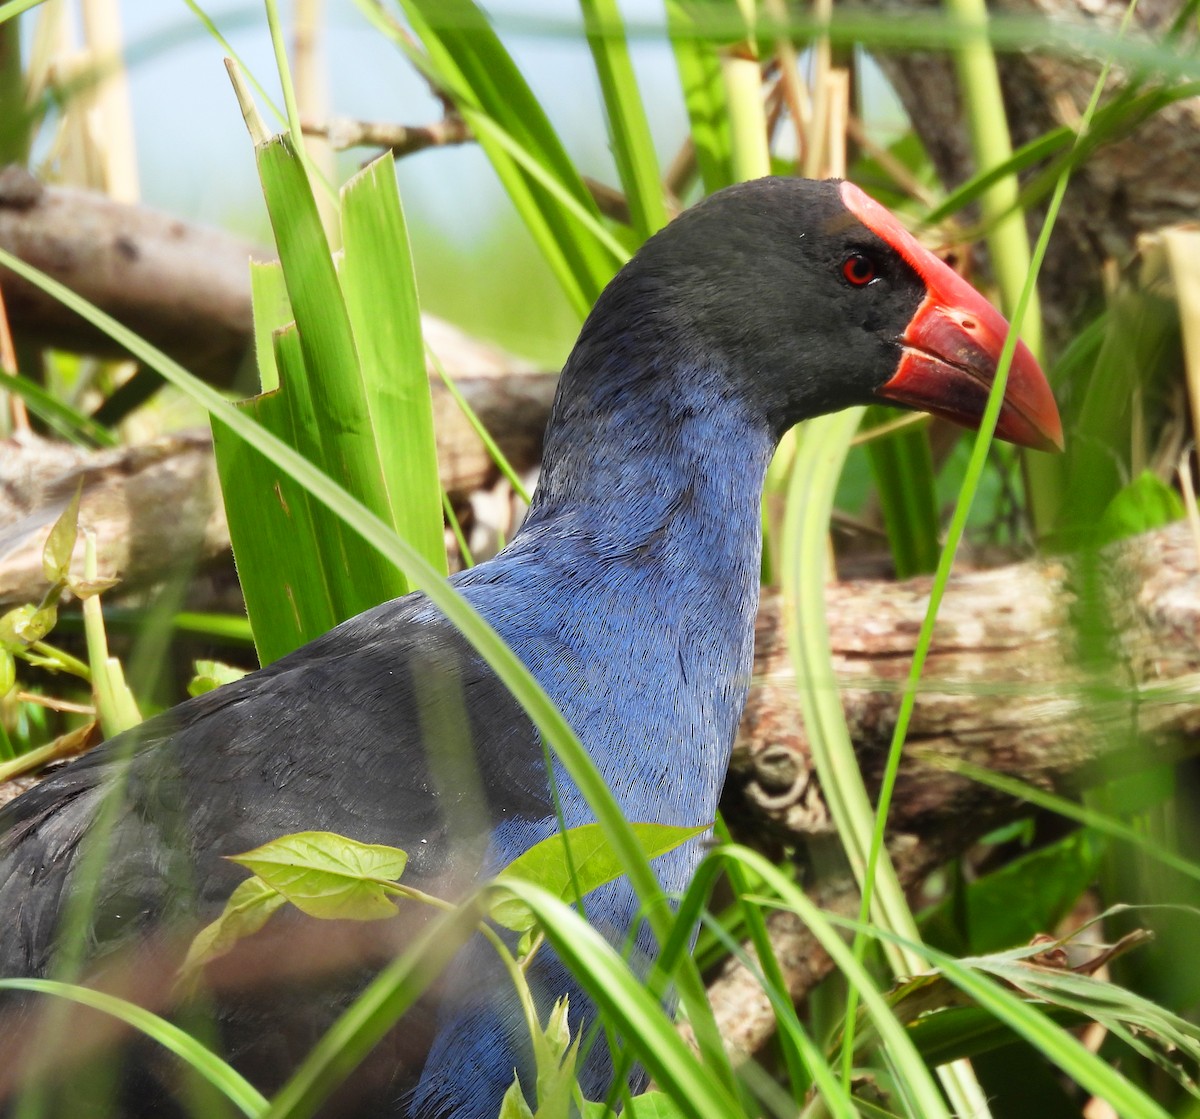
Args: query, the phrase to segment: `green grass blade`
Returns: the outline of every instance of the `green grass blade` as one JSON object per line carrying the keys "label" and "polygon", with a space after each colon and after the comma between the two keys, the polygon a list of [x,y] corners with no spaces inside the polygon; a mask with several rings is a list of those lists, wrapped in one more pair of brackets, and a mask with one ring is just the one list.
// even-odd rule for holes
{"label": "green grass blade", "polygon": [[[1013,960],[1025,958],[1041,950],[1038,944],[995,956],[958,959],[937,950],[905,939],[885,930],[876,929],[827,913],[828,924],[854,931],[856,936],[872,936],[896,942],[910,951],[920,951],[955,986],[968,995],[995,1020],[1003,1023],[1032,1045],[1086,1091],[1110,1103],[1123,1119],[1167,1119],[1168,1113],[1100,1055],[1090,1052],[1070,1031],[1056,1024],[1046,1013],[989,977],[1014,967]],[[1058,981],[1068,987],[1088,979],[1069,973],[1051,973],[1044,979],[1048,988]],[[1009,976],[1019,981],[1022,972],[1010,969]],[[1164,1020],[1172,1016],[1158,1008],[1152,1008]],[[1025,978],[1032,983],[1037,973],[1031,971]],[[1133,1000],[1141,1006],[1151,1006],[1144,1000]],[[1100,985],[1111,991],[1111,984]]]}
{"label": "green grass blade", "polygon": [[413,543],[437,570],[446,571],[441,498],[429,381],[426,365],[411,253],[392,159],[384,155],[350,180],[342,190],[342,234],[345,253],[340,276],[361,364],[365,395],[384,474],[392,520],[400,534]]}
{"label": "green grass blade", "polygon": [[66,404],[26,377],[7,373],[0,369],[0,390],[8,391],[22,398],[32,412],[70,442],[108,448],[117,447],[118,441],[106,427]]}
{"label": "green grass blade", "polygon": [[1170,1114],[1100,1056],[1091,1052],[1067,1030],[1056,1024],[1042,1011],[1019,998],[963,963],[933,953],[934,960],[953,984],[971,997],[996,1019],[1004,1022],[1089,1093],[1110,1104],[1122,1119],[1168,1119]]}
{"label": "green grass blade", "polygon": [[594,60],[606,109],[613,155],[629,207],[633,227],[641,242],[668,223],[657,158],[643,104],[640,97],[617,0],[580,0],[588,41]]}
{"label": "green grass blade", "polygon": [[690,125],[690,132],[698,168],[706,193],[712,193],[736,181],[733,166],[733,144],[729,121],[730,117],[726,96],[726,88],[716,47],[703,37],[699,6],[691,0],[665,0],[668,27]]}
{"label": "green grass blade", "polygon": [[524,483],[495,440],[445,369],[441,361],[432,350],[428,350],[427,355],[443,384],[473,432],[483,445],[491,461],[509,483],[518,497],[528,505],[531,497]]}
{"label": "green grass blade", "polygon": [[[898,1070],[897,1085],[907,1098],[911,1113],[924,1119],[950,1119],[948,1110],[934,1079],[903,1027],[866,969],[846,942],[831,916],[819,909],[804,892],[777,867],[759,853],[739,846],[717,848],[710,857],[739,862],[760,879],[777,896],[763,900],[763,904],[789,909],[796,914],[830,956],[867,1011],[892,1064]],[[906,945],[915,956],[915,944]]]}
{"label": "green grass blade", "polygon": [[0,6],[0,23],[6,22],[39,5],[44,0],[10,0]]}
{"label": "green grass blade", "polygon": [[[867,441],[866,446],[883,513],[897,578],[903,579],[935,569],[940,549],[938,537],[939,524],[934,466],[927,431],[908,429]],[[869,427],[894,419],[894,412],[873,406],[868,412],[867,420]]]}
{"label": "green grass blade", "polygon": [[[364,390],[360,362],[346,306],[305,170],[288,137],[275,135],[257,149],[260,174],[291,304],[295,316],[317,427],[321,461],[327,473],[379,517],[391,522],[387,491]],[[373,550],[350,534],[338,533],[345,560],[344,573],[326,572],[338,618],[348,617],[382,601],[407,592],[404,579]]]}
{"label": "green grass blade", "polygon": [[559,956],[581,980],[608,1020],[615,1025],[624,1039],[635,1046],[639,1058],[661,1088],[666,1090],[690,1119],[740,1119],[742,1114],[733,1095],[706,1064],[690,1051],[658,1001],[609,944],[581,916],[549,892],[528,882],[514,881],[505,884],[533,911]]}
{"label": "green grass blade", "polygon": [[[212,424],[215,455],[239,577],[260,663],[268,664],[323,633],[341,620],[329,587],[328,572],[339,567],[337,549],[342,526],[326,509],[313,505],[307,492],[250,443],[215,418]],[[309,458],[316,452],[313,422],[297,333],[293,328],[277,334],[271,368],[282,375],[285,388],[235,405],[267,430]]]}
{"label": "green grass blade", "polygon": [[426,65],[441,88],[446,89],[477,133],[477,139],[580,316],[585,315],[618,266],[618,259],[536,179],[519,166],[493,136],[478,128],[477,117],[489,120],[564,189],[579,207],[598,220],[599,210],[525,80],[480,9],[468,0],[400,0],[408,19],[428,53]]}
{"label": "green grass blade", "polygon": [[[291,477],[219,421],[213,421],[214,450],[239,577],[260,663],[266,665],[330,629],[342,618],[329,584],[344,565],[340,550],[342,524],[308,495]],[[235,406],[312,461],[321,461],[316,413],[309,391],[309,381],[279,262],[253,264],[251,273],[256,353],[264,392]]]}
{"label": "green grass blade", "polygon": [[235,1070],[187,1033],[172,1023],[139,1006],[109,994],[89,988],[47,979],[13,978],[0,980],[0,990],[26,991],[54,996],[106,1013],[131,1026],[187,1062],[189,1066],[226,1096],[244,1114],[253,1118],[262,1115],[267,1106],[265,1098]]}

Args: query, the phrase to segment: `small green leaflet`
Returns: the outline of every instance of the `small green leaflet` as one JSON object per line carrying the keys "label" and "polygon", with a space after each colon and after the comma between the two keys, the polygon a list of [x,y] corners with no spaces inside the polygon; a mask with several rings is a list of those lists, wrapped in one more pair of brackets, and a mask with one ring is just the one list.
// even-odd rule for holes
{"label": "small green leaflet", "polygon": [[1097,531],[1101,545],[1145,532],[1183,518],[1186,512],[1182,500],[1174,491],[1150,471],[1144,471],[1113,496],[1100,518]]}
{"label": "small green leaflet", "polygon": [[190,984],[204,965],[228,953],[238,941],[258,931],[275,911],[286,903],[286,899],[259,878],[252,877],[238,886],[228,900],[222,914],[194,937],[180,971],[180,982],[186,986]]}
{"label": "small green leaflet", "polygon": [[[683,1119],[685,1113],[672,1097],[665,1092],[651,1091],[632,1097],[626,1104],[621,1113],[625,1119]],[[600,1117],[613,1114],[601,1103],[589,1103],[584,1110],[584,1116]]]}
{"label": "small green leaflet", "polygon": [[307,915],[327,919],[371,920],[391,917],[398,911],[381,883],[394,881],[401,876],[407,861],[406,852],[388,846],[363,844],[332,833],[314,831],[286,835],[244,854],[228,857],[233,861],[257,874],[264,882]]}
{"label": "small green leaflet", "polygon": [[48,582],[54,584],[65,583],[69,576],[71,560],[78,534],[78,517],[82,488],[81,481],[66,508],[53,525],[43,549],[43,572]]}
{"label": "small green leaflet", "polygon": [[247,674],[246,670],[219,661],[199,659],[195,661],[195,675],[187,686],[189,696],[195,697],[242,678]]}
{"label": "small green leaflet", "polygon": [[[565,837],[569,842],[571,861],[567,857],[563,833],[557,833],[538,843],[516,859],[499,873],[495,883],[502,888],[506,880],[519,880],[534,883],[569,903],[620,876],[622,871],[600,825],[594,823],[567,830]],[[648,823],[634,823],[632,829],[647,859],[654,859],[708,830],[711,825],[687,827]],[[506,890],[499,889],[490,909],[490,916],[497,923],[516,932],[527,932],[537,923],[529,909]]]}

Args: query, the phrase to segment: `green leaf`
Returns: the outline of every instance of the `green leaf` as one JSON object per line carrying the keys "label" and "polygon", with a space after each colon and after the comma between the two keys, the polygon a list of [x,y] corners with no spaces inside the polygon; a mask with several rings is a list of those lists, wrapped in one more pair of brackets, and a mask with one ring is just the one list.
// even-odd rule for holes
{"label": "green leaf", "polygon": [[533,1114],[526,1101],[518,1076],[514,1075],[513,1083],[508,1088],[502,1101],[498,1119],[533,1119]]}
{"label": "green leaf", "polygon": [[239,941],[260,930],[273,913],[287,902],[286,898],[258,877],[253,877],[239,884],[230,896],[220,916],[200,931],[193,939],[180,970],[181,984],[188,985],[205,964],[228,953]]}
{"label": "green leaf", "polygon": [[411,252],[392,159],[385,154],[352,178],[342,190],[342,230],[344,249],[340,278],[360,359],[366,403],[380,456],[392,520],[398,531],[441,573],[447,572],[441,498],[431,396]]}
{"label": "green leaf", "polygon": [[[544,1030],[535,1030],[533,1038],[536,1068],[537,1100],[535,1119],[572,1119],[572,1101],[578,1090],[575,1072],[581,1034],[572,1041],[568,1018],[568,1000],[565,995],[556,1001]],[[510,1091],[515,1087],[519,1092],[519,1080],[515,1079]]]}
{"label": "green leaf", "polygon": [[71,560],[78,536],[78,516],[82,490],[82,482],[80,482],[66,508],[54,523],[43,549],[43,572],[48,582],[53,585],[64,583],[69,576]]}
{"label": "green leaf", "polygon": [[214,690],[219,687],[242,678],[248,673],[245,669],[214,660],[196,660],[195,665],[195,675],[186,688],[190,696],[196,696]]}
{"label": "green leaf", "polygon": [[365,844],[328,832],[302,832],[283,836],[246,853],[228,857],[234,862],[249,869],[303,912],[316,918],[331,919],[376,920],[393,916],[397,911],[395,903],[389,898],[380,880],[394,881],[401,876],[407,861],[406,852],[387,846]]}
{"label": "green leaf", "polygon": [[[516,858],[496,876],[496,884],[502,887],[517,881],[532,883],[570,904],[623,874],[623,869],[600,824],[587,824],[547,837]],[[634,823],[631,828],[646,858],[654,859],[708,830],[709,825],[686,827],[648,823]],[[499,924],[516,932],[525,932],[533,928],[536,922],[529,908],[509,891],[501,891],[491,905],[489,915]]]}
{"label": "green leaf", "polygon": [[1095,833],[1084,829],[1017,859],[971,883],[955,887],[954,895],[921,917],[922,934],[929,943],[948,951],[988,952],[1028,941],[1037,933],[1056,928],[1089,884],[1095,880],[1104,846]]}
{"label": "green leaf", "polygon": [[639,94],[619,7],[615,0],[580,0],[587,33],[604,100],[613,155],[629,207],[631,220],[641,242],[666,225],[668,219],[657,159],[643,103]]}
{"label": "green leaf", "polygon": [[1100,518],[1097,544],[1102,545],[1156,528],[1183,518],[1186,510],[1178,494],[1153,473],[1145,471],[1124,487],[1111,499]]}
{"label": "green leaf", "polygon": [[664,1092],[652,1091],[633,1097],[623,1109],[622,1114],[630,1119],[682,1119],[684,1114],[677,1102]]}
{"label": "green leaf", "polygon": [[0,617],[0,647],[5,647],[14,651],[18,651],[43,639],[53,628],[57,619],[55,606],[39,607],[33,604],[25,604],[9,611]]}

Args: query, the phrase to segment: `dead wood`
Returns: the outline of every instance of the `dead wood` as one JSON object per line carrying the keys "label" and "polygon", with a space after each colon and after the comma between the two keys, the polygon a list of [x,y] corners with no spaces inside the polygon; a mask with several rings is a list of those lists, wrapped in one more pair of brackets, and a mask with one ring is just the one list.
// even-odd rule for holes
{"label": "dead wood", "polygon": [[[19,167],[0,169],[0,247],[62,282],[212,384],[227,388],[238,381],[251,392],[255,377],[237,374],[253,360],[249,261],[272,258],[271,252],[220,231],[187,222],[147,208],[118,203],[97,192],[44,186]],[[537,381],[535,368],[431,315],[422,316],[424,339],[451,378],[483,382],[518,374],[510,385],[478,385],[465,390],[503,446],[506,438],[517,449],[512,456],[528,466],[539,451],[553,382]],[[128,357],[126,351],[57,301],[2,267],[0,285],[16,342],[27,347],[49,347],[104,357]],[[447,438],[451,455],[471,455],[456,436]],[[478,464],[451,468],[453,478],[480,472]],[[435,395],[442,391],[435,368],[430,366]],[[455,485],[464,489],[476,484],[464,478]]]}
{"label": "dead wood", "polygon": [[[252,334],[248,263],[252,257],[265,258],[268,254],[224,232],[192,224],[150,209],[118,203],[96,192],[44,186],[22,169],[11,165],[0,172],[0,247],[57,279],[138,333],[202,378],[221,386],[231,385],[240,366],[249,359]],[[54,348],[106,357],[126,357],[126,351],[57,301],[6,269],[0,269],[0,281],[17,345]]]}
{"label": "dead wood", "polygon": [[[1026,804],[953,772],[960,760],[1066,796],[1129,768],[1200,752],[1200,572],[1195,541],[1182,523],[1110,548],[1099,561],[1030,562],[954,577],[941,609],[906,747],[890,818],[892,854],[903,883],[910,887],[1000,823],[1029,811]],[[753,684],[723,806],[745,829],[784,840],[827,862],[833,831],[797,708],[795,679],[786,650],[778,598],[767,598],[759,614]],[[899,582],[849,582],[829,587],[826,598],[836,676],[860,764],[872,794],[877,790],[917,635],[928,601],[928,578]],[[773,1012],[757,983],[743,967],[731,962],[711,990],[724,1035],[739,1052],[755,1053],[774,1030]],[[803,925],[782,913],[769,922],[794,997],[800,997],[831,970],[831,962]],[[840,862],[830,874],[815,875],[809,891],[820,904],[848,916],[857,915],[858,894]]]}
{"label": "dead wood", "polygon": [[[53,523],[82,482],[80,526],[96,535],[100,576],[119,580],[129,590],[159,582],[172,572],[228,554],[230,544],[208,432],[188,432],[114,450],[92,451],[26,434],[0,442],[0,606],[39,600],[46,587],[40,555]],[[523,472],[537,463],[557,377],[527,372],[459,379],[457,386],[514,467]],[[441,382],[432,385],[441,483],[455,501],[492,483],[497,472],[491,456]],[[435,324],[433,339],[439,330],[451,328]],[[82,546],[74,558],[82,565]]]}

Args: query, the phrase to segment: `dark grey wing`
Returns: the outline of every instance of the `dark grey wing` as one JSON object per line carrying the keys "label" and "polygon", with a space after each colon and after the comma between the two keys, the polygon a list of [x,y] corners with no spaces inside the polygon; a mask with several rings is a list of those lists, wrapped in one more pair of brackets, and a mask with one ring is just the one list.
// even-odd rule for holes
{"label": "dark grey wing", "polygon": [[[415,595],[369,611],[258,673],[177,707],[64,768],[0,812],[0,975],[44,974],[69,897],[85,887],[77,871],[86,859],[104,858],[84,934],[87,958],[129,961],[132,944],[154,949],[212,919],[247,872],[224,859],[290,832],[322,829],[409,851],[405,881],[441,896],[459,895],[478,877],[492,831],[502,820],[542,818],[552,813],[541,747],[528,719],[462,637]],[[256,969],[286,954],[290,996],[221,995],[219,1015],[228,1046],[252,1066],[283,1068],[302,1054],[362,982],[369,956],[389,956],[403,937],[403,921],[384,940],[341,925],[280,916],[246,946]],[[295,974],[306,929],[325,973],[313,981]],[[257,973],[251,986],[262,992],[278,985]],[[246,978],[226,973],[232,989]],[[313,982],[329,996],[313,1000]],[[98,840],[107,850],[89,855]],[[310,1020],[296,1023],[301,1006]]]}

